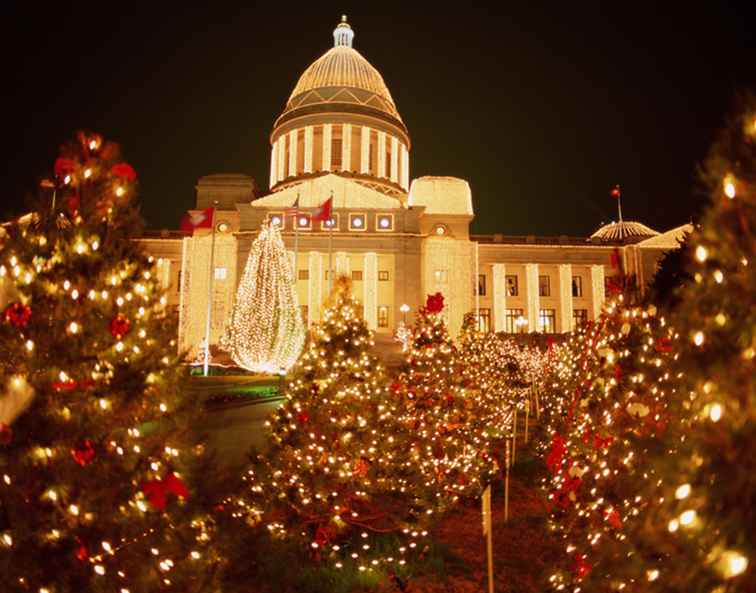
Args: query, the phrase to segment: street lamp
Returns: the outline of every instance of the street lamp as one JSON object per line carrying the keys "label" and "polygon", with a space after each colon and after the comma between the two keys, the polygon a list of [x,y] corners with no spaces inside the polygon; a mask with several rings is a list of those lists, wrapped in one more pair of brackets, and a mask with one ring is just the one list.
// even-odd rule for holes
{"label": "street lamp", "polygon": [[400,308],[401,313],[402,311],[403,317],[403,321],[406,325],[406,316],[410,309],[409,305],[405,304],[403,304]]}

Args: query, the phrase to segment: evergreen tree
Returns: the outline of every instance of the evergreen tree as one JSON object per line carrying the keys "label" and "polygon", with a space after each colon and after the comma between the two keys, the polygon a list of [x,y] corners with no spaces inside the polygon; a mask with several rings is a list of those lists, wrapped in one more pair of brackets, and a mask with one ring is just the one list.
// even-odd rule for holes
{"label": "evergreen tree", "polygon": [[376,541],[383,534],[405,534],[411,541],[423,537],[420,532],[409,530],[425,521],[421,508],[414,505],[408,475],[407,455],[393,411],[383,367],[368,351],[374,344],[372,334],[358,314],[358,306],[351,293],[349,280],[341,278],[336,283],[329,307],[324,312],[322,322],[313,327],[310,340],[293,370],[285,401],[269,422],[271,448],[253,464],[245,477],[249,487],[233,507],[247,522],[266,528],[272,537],[301,542],[316,560],[341,568],[347,565],[366,571],[381,570],[404,563],[404,559],[416,546],[391,553],[377,546]]}
{"label": "evergreen tree", "polygon": [[238,290],[227,332],[223,344],[229,351],[233,360],[241,367],[254,372],[273,374],[288,370],[293,366],[301,352],[305,339],[305,329],[299,308],[291,265],[278,226],[265,224],[253,244]]}
{"label": "evergreen tree", "polygon": [[635,582],[642,582],[644,591],[714,592],[741,593],[753,591],[756,580],[756,466],[756,375],[754,367],[756,356],[756,273],[753,259],[756,252],[756,98],[749,96],[742,99],[737,112],[715,143],[702,171],[712,199],[699,227],[690,237],[688,272],[695,278],[681,293],[681,303],[672,320],[682,337],[679,370],[681,382],[680,396],[673,401],[672,413],[682,419],[680,430],[669,439],[668,448],[652,460],[651,468],[660,478],[644,495],[650,503],[649,518],[631,536],[637,548],[631,559]]}
{"label": "evergreen tree", "polygon": [[50,190],[36,212],[7,224],[0,248],[0,274],[8,285],[8,302],[0,328],[0,361],[4,391],[0,398],[0,423],[0,560],[4,591],[46,593],[179,591],[183,593],[205,591],[212,581],[208,569],[218,561],[210,545],[212,522],[187,486],[189,471],[198,462],[189,432],[190,404],[182,400],[175,339],[176,332],[158,276],[160,263],[145,255],[134,239],[141,227],[135,206],[136,174],[120,157],[117,146],[93,135],[80,134],[77,140],[64,148],[54,167],[54,178],[42,183]]}

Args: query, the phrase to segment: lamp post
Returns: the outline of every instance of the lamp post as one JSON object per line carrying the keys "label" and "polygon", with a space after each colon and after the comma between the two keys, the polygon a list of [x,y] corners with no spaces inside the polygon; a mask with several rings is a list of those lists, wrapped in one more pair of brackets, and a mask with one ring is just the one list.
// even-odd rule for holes
{"label": "lamp post", "polygon": [[403,323],[407,324],[406,323],[406,316],[410,309],[409,305],[405,304],[403,304],[400,308],[400,310],[403,315]]}

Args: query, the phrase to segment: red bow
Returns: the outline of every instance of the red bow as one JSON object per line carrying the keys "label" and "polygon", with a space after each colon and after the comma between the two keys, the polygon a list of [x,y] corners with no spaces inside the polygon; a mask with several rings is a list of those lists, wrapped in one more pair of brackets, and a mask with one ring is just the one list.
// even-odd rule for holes
{"label": "red bow", "polygon": [[606,513],[606,519],[610,526],[616,529],[621,529],[622,523],[619,513],[615,510]]}
{"label": "red bow", "polygon": [[173,494],[180,498],[185,499],[189,497],[189,492],[184,482],[171,472],[162,480],[156,480],[143,483],[141,488],[151,505],[156,509],[162,511],[166,508],[168,495]]}
{"label": "red bow", "polygon": [[671,343],[671,339],[667,337],[661,337],[655,347],[656,352],[672,352],[673,349]]}
{"label": "red bow", "polygon": [[111,320],[109,328],[112,335],[119,340],[123,338],[131,330],[131,323],[125,315],[119,314]]}
{"label": "red bow", "polygon": [[592,569],[592,565],[587,561],[587,556],[583,554],[578,554],[576,560],[575,573],[578,579],[582,579],[590,573]]}
{"label": "red bow", "polygon": [[126,181],[133,182],[137,179],[137,175],[135,171],[132,166],[127,163],[120,163],[112,166],[111,172],[116,176],[125,179]]}
{"label": "red bow", "polygon": [[4,316],[7,322],[17,328],[23,328],[27,326],[30,320],[32,313],[32,311],[30,307],[21,303],[13,303],[6,308],[4,312]]}
{"label": "red bow", "polygon": [[444,306],[444,299],[443,294],[439,292],[434,295],[428,295],[426,305],[426,309],[428,313],[434,314],[439,313],[443,310]]}
{"label": "red bow", "polygon": [[56,160],[54,166],[54,172],[56,177],[63,177],[66,175],[74,172],[76,165],[74,161],[66,158],[61,157]]}
{"label": "red bow", "polygon": [[559,435],[554,434],[552,441],[552,447],[546,462],[548,467],[552,473],[555,473],[561,464],[563,458],[566,451],[565,440]]}

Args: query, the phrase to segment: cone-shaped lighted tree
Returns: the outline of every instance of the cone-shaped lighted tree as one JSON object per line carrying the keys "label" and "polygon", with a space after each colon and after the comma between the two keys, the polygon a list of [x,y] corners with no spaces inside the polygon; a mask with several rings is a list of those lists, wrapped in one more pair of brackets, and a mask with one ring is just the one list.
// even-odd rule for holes
{"label": "cone-shaped lighted tree", "polygon": [[383,367],[369,352],[374,337],[358,314],[358,306],[350,291],[349,280],[337,280],[329,307],[324,312],[322,322],[313,328],[309,343],[293,370],[285,401],[270,421],[271,448],[247,473],[249,489],[236,507],[254,523],[259,521],[273,536],[299,541],[319,559],[338,565],[351,564],[369,570],[386,568],[386,563],[400,563],[404,553],[380,554],[371,538],[376,534],[401,532],[418,521],[419,509],[414,507],[407,477],[407,453],[391,407]]}
{"label": "cone-shaped lighted tree", "polygon": [[96,136],[81,134],[76,142],[64,148],[52,179],[42,183],[50,190],[36,212],[5,226],[0,248],[0,274],[8,284],[10,299],[0,324],[2,388],[0,407],[8,412],[0,426],[0,562],[3,591],[65,593],[119,591],[166,591],[197,592],[204,590],[207,562],[218,561],[208,543],[212,520],[202,511],[195,511],[188,471],[196,457],[187,424],[187,402],[181,399],[175,340],[176,331],[159,278],[159,263],[146,256],[132,238],[139,230],[139,219],[133,204],[136,174],[129,165],[120,161],[118,147]]}
{"label": "cone-shaped lighted tree", "polygon": [[552,505],[551,526],[564,542],[565,555],[550,583],[557,589],[611,590],[614,583],[623,583],[623,562],[634,550],[626,531],[644,518],[648,503],[643,496],[644,483],[656,479],[648,467],[648,457],[652,451],[664,449],[663,439],[669,420],[667,401],[674,395],[677,379],[672,368],[676,354],[675,332],[652,306],[647,309],[625,306],[621,296],[604,310],[595,332],[579,333],[584,339],[573,340],[561,352],[560,373],[554,380],[564,394],[567,415],[554,435],[547,463],[552,475],[547,484]]}
{"label": "cone-shaped lighted tree", "polygon": [[241,367],[254,372],[273,374],[287,371],[293,366],[300,354],[305,340],[305,330],[299,307],[290,263],[278,226],[265,224],[253,244],[237,294],[227,332],[223,344],[228,349],[233,360]]}
{"label": "cone-shaped lighted tree", "polygon": [[669,449],[654,458],[651,468],[659,475],[659,488],[650,489],[646,497],[652,501],[650,519],[631,535],[638,549],[631,559],[636,581],[645,581],[643,591],[665,591],[752,593],[756,579],[756,367],[756,260],[756,98],[749,96],[741,101],[741,105],[713,147],[704,168],[704,179],[710,189],[711,203],[689,241],[689,273],[695,279],[680,292],[681,303],[671,319],[681,336],[680,373],[682,380],[681,397],[674,399],[673,413],[685,421],[680,432],[669,443]]}
{"label": "cone-shaped lighted tree", "polygon": [[405,356],[405,369],[391,388],[399,398],[401,418],[408,435],[408,443],[415,469],[415,489],[441,509],[453,503],[461,496],[478,496],[497,466],[488,449],[489,433],[480,427],[487,424],[489,419],[475,416],[476,405],[474,391],[463,389],[457,351],[449,335],[443,316],[444,300],[442,294],[428,296],[426,305],[418,313],[411,342]]}

